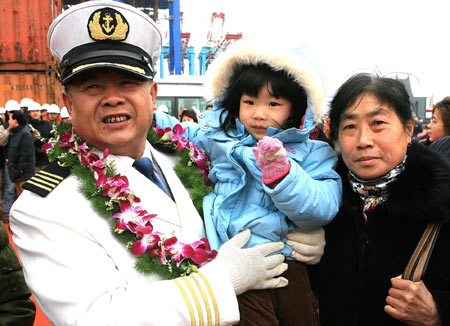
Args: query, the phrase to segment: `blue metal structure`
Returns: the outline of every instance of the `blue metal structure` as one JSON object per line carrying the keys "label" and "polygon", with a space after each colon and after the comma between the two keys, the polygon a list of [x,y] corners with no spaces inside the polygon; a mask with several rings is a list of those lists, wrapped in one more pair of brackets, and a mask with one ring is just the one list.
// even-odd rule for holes
{"label": "blue metal structure", "polygon": [[208,56],[214,49],[213,47],[208,47],[204,46],[201,50],[198,57],[199,61],[199,75],[204,75],[206,71],[207,66]]}
{"label": "blue metal structure", "polygon": [[182,75],[182,69],[181,64],[182,60],[181,47],[181,32],[180,21],[181,17],[180,12],[180,0],[172,0],[172,2],[169,2],[169,10],[170,20],[169,24],[170,46],[169,56],[170,60],[170,74]]}

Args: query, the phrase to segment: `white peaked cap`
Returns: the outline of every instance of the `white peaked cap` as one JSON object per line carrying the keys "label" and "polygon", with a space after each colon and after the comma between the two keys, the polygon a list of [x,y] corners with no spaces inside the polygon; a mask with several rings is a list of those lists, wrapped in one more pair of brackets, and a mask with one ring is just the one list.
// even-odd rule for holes
{"label": "white peaked cap", "polygon": [[134,74],[146,79],[152,79],[154,74],[153,67],[160,55],[162,43],[162,35],[154,21],[147,15],[135,7],[122,3],[110,1],[87,1],[71,7],[56,18],[50,25],[47,38],[49,47],[51,52],[60,66],[61,82],[64,84],[77,74],[88,69],[101,68],[114,68]]}

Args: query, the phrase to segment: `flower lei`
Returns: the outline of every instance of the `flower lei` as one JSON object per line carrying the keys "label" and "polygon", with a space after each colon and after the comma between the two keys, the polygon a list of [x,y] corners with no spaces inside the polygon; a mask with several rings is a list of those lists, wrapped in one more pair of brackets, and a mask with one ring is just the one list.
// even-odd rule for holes
{"label": "flower lei", "polygon": [[[52,132],[53,136],[42,148],[51,162],[57,160],[71,168],[72,173],[81,181],[80,190],[91,202],[95,211],[104,217],[110,218],[114,234],[138,257],[136,269],[146,274],[158,273],[163,279],[171,279],[194,272],[201,266],[215,258],[217,251],[210,249],[207,239],[203,238],[190,244],[180,242],[174,234],[168,235],[163,234],[153,228],[152,221],[157,215],[148,213],[143,207],[136,205],[141,201],[130,188],[127,177],[115,173],[113,163],[106,160],[110,152],[107,148],[101,158],[93,151],[92,147],[75,134],[70,124],[64,123],[60,125],[54,125]],[[181,136],[185,130],[179,124],[173,128],[171,139],[167,139],[170,130],[161,131],[156,130],[157,134],[167,138],[163,142],[169,141],[181,151],[187,152],[190,162],[196,162],[200,174],[206,179],[209,172],[209,163],[204,152]]]}

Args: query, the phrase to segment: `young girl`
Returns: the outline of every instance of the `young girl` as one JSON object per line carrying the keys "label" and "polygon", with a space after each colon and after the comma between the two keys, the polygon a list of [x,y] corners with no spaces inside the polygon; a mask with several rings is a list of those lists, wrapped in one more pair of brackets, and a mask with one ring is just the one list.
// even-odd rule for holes
{"label": "young girl", "polygon": [[[338,211],[341,198],[341,180],[333,168],[337,160],[334,152],[326,143],[309,140],[309,133],[326,113],[323,104],[323,92],[313,75],[294,53],[277,48],[256,46],[240,42],[231,47],[213,62],[207,72],[215,108],[199,115],[199,125],[185,124],[185,136],[206,151],[211,163],[209,178],[215,186],[214,191],[203,199],[203,208],[207,236],[212,248],[217,249],[224,243],[242,230],[250,229],[252,234],[247,247],[270,241],[287,241],[286,234],[296,226],[308,230],[315,229],[330,222]],[[282,251],[288,260],[288,270],[282,275],[290,281],[288,287],[269,290],[250,291],[238,296],[241,314],[241,325],[315,325],[317,318],[306,267],[291,258],[292,249],[287,243]],[[172,126],[177,122],[173,117],[155,111],[157,128]]]}

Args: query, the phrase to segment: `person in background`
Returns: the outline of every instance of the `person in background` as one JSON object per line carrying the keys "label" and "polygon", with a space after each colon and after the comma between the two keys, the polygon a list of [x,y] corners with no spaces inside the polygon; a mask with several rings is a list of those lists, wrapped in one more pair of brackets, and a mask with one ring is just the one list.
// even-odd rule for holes
{"label": "person in background", "polygon": [[61,120],[60,113],[60,108],[55,104],[51,104],[48,109],[47,115],[49,123],[50,122],[59,124]]}
{"label": "person in background", "polygon": [[11,181],[15,183],[17,197],[22,193],[22,185],[35,174],[35,161],[36,163],[34,145],[31,133],[27,125],[27,118],[26,114],[20,111],[14,111],[9,122],[10,131],[12,135],[9,141],[8,156],[8,170]]}
{"label": "person in background", "polygon": [[[208,239],[213,249],[218,249],[230,238],[248,227],[253,232],[247,247],[274,241],[283,241],[286,245],[281,252],[286,256],[289,268],[283,276],[289,283],[286,288],[261,291],[250,291],[238,297],[241,314],[240,325],[316,325],[318,321],[316,305],[311,289],[306,265],[297,262],[291,255],[295,254],[289,245],[287,233],[297,227],[309,230],[325,225],[333,219],[339,208],[341,197],[341,181],[334,169],[337,159],[335,152],[325,143],[308,139],[310,133],[325,113],[323,89],[317,75],[298,55],[284,47],[240,41],[230,47],[210,65],[206,74],[215,109],[200,114],[199,124],[186,123],[181,125],[187,129],[183,135],[203,150],[210,160],[212,168],[208,176],[215,186],[213,192],[203,198],[203,211]],[[173,117],[155,111],[156,127],[163,130],[180,122]]]}
{"label": "person in background", "polygon": [[210,104],[205,107],[205,111],[208,111],[213,109],[213,105],[211,104]]}
{"label": "person in background", "polygon": [[28,112],[29,108],[33,106],[35,102],[32,99],[28,98],[23,98],[20,102],[20,111],[26,114],[28,114]]}
{"label": "person in background", "polygon": [[436,152],[440,153],[450,164],[450,136],[444,136],[446,137],[442,137],[435,141],[436,142],[431,143],[430,148]]}
{"label": "person in background", "polygon": [[67,109],[66,107],[63,107],[61,110],[60,118],[61,116],[61,122],[70,123],[71,123],[71,119]]}
{"label": "person in background", "polygon": [[9,235],[2,220],[0,222],[0,307],[0,325],[7,326],[32,326],[34,322],[36,310],[34,302],[30,299],[31,293],[25,282],[22,268],[14,250],[9,241]]}
{"label": "person in background", "polygon": [[443,137],[450,135],[450,96],[445,98],[433,106],[431,123],[430,121],[429,125],[429,139],[431,143]]}
{"label": "person in background", "polygon": [[48,140],[51,136],[52,124],[48,121],[41,120],[41,106],[35,102],[28,110],[30,117],[29,125],[31,125],[35,152],[35,169],[37,173],[48,164],[48,159],[42,149],[42,145],[46,142],[41,138]]}
{"label": "person in background", "polygon": [[[251,234],[247,230],[228,242],[218,253],[217,257],[188,276],[165,281],[159,273],[144,274],[136,268],[138,250],[146,259],[153,251],[146,235],[161,236],[166,246],[164,234],[172,239],[173,234],[184,243],[195,242],[204,237],[204,226],[186,190],[174,172],[167,156],[155,150],[146,139],[152,121],[158,86],[153,80],[153,64],[159,59],[163,37],[154,21],[136,8],[119,2],[109,1],[88,1],[71,7],[56,18],[49,27],[48,42],[50,50],[58,63],[64,88],[63,100],[72,118],[73,132],[93,148],[89,156],[79,158],[73,153],[66,152],[68,161],[54,161],[23,186],[25,190],[12,207],[10,224],[23,266],[27,283],[47,317],[56,325],[230,325],[240,320],[236,295],[249,289],[281,287],[279,276],[286,268],[281,254],[270,255],[283,247],[282,243],[270,243],[247,249],[242,249]],[[95,181],[113,183],[99,176],[97,160],[87,175],[82,176],[75,171],[94,158],[96,152],[116,171],[120,190],[114,185],[110,190],[110,199],[116,190],[125,192],[123,181],[132,195],[122,199],[117,228],[124,224],[131,228],[145,206],[151,219],[151,227],[146,223],[134,229],[141,240],[134,241],[132,252],[126,243],[122,243],[111,230],[111,214],[106,203],[93,206],[90,195],[80,189],[80,181],[86,182],[99,191]],[[164,261],[157,258],[153,261],[160,269],[168,269]],[[71,168],[62,164],[70,161],[74,163],[73,174]],[[135,196],[139,197],[139,207],[133,206],[137,201]],[[105,51],[111,55],[102,56]]]}
{"label": "person in background", "polygon": [[0,107],[0,118],[2,122],[2,123],[6,121],[6,109],[4,107]]}
{"label": "person in background", "polygon": [[[319,265],[318,291],[321,325],[373,326],[416,325],[450,325],[450,262],[448,254],[450,246],[450,169],[444,159],[428,148],[412,141],[414,126],[409,95],[404,85],[398,80],[370,74],[358,74],[351,77],[339,88],[330,105],[330,120],[331,136],[340,152],[337,170],[343,181],[343,197],[340,211],[333,221],[325,227],[326,242],[325,253]],[[404,280],[401,276],[423,233],[430,222],[437,222],[442,225],[425,273],[419,282]]]}
{"label": "person in background", "polygon": [[[5,155],[5,151],[4,146],[0,146],[0,199],[3,199],[4,188],[5,184],[5,159],[6,161]],[[6,111],[2,106],[0,109],[0,134],[4,133],[5,129],[3,125],[5,117],[5,113]],[[9,218],[5,217],[4,211],[3,209],[3,205],[0,205],[0,219],[5,223],[9,223]]]}
{"label": "person in background", "polygon": [[180,121],[183,122],[193,122],[198,123],[198,121],[197,114],[192,110],[184,108],[184,109],[181,110],[180,115]]}
{"label": "person in background", "polygon": [[9,215],[10,209],[12,205],[16,198],[16,192],[15,183],[11,181],[9,174],[8,163],[8,155],[10,132],[11,128],[9,124],[9,120],[14,112],[20,111],[20,106],[18,102],[14,100],[8,100],[5,105],[6,113],[6,118],[4,122],[0,128],[0,146],[2,146],[4,153],[5,163],[4,172],[4,181],[3,204],[3,208],[5,219],[9,221]]}
{"label": "person in background", "polygon": [[48,108],[51,106],[47,103],[46,103],[41,106],[41,119],[45,121],[48,121]]}

